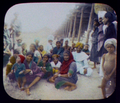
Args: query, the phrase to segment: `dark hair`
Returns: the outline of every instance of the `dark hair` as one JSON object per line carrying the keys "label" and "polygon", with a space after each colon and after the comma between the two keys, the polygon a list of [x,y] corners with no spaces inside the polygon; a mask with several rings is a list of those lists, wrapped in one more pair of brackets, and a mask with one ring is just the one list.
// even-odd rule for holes
{"label": "dark hair", "polygon": [[31,43],[30,46],[33,45],[34,45],[35,48],[35,44],[33,43]]}
{"label": "dark hair", "polygon": [[50,57],[49,54],[46,54],[42,57],[47,56],[49,60]]}
{"label": "dark hair", "polygon": [[22,43],[22,45],[26,45],[26,43]]}
{"label": "dark hair", "polygon": [[28,51],[26,55],[26,56],[31,55],[32,55],[33,58],[34,54],[32,51]]}
{"label": "dark hair", "polygon": [[56,45],[58,43],[62,43],[60,41],[56,41]]}
{"label": "dark hair", "polygon": [[86,44],[83,46],[88,45],[89,47],[89,44]]}
{"label": "dark hair", "polygon": [[14,52],[14,54],[20,54],[19,50],[15,49]]}
{"label": "dark hair", "polygon": [[99,26],[99,22],[97,18],[96,19],[95,17],[94,22],[97,22],[98,25],[96,26]]}
{"label": "dark hair", "polygon": [[66,53],[69,55],[70,55],[70,51],[69,50],[65,50],[63,54]]}
{"label": "dark hair", "polygon": [[37,46],[40,47],[44,45],[42,45]]}
{"label": "dark hair", "polygon": [[94,18],[94,21],[98,22],[98,19],[96,18]]}
{"label": "dark hair", "polygon": [[61,42],[63,39],[60,39]]}
{"label": "dark hair", "polygon": [[113,22],[115,19],[115,17],[112,12],[107,12],[104,16],[106,19],[107,17],[109,22]]}

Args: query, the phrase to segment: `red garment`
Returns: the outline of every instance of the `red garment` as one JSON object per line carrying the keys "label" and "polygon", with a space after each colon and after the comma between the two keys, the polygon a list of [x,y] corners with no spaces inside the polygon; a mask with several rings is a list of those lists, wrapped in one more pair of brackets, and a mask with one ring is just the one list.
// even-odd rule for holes
{"label": "red garment", "polygon": [[70,51],[70,57],[68,61],[63,61],[63,62],[60,69],[60,74],[67,74],[69,69],[69,65],[74,61],[72,53]]}
{"label": "red garment", "polygon": [[22,55],[19,55],[19,56],[21,59],[21,63],[23,63],[25,59],[26,58]]}

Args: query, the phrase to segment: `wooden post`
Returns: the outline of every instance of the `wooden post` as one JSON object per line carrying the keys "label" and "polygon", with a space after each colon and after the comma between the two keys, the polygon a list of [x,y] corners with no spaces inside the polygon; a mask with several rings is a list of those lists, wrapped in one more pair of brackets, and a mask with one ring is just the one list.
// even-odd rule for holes
{"label": "wooden post", "polygon": [[72,16],[70,19],[70,25],[69,34],[68,38],[72,37],[71,36],[71,34],[73,22]]}
{"label": "wooden post", "polygon": [[92,21],[92,17],[94,8],[94,4],[92,4],[91,11],[90,13],[88,26],[87,30],[87,34],[86,43],[88,43],[89,38],[90,28]]}
{"label": "wooden post", "polygon": [[76,21],[77,17],[77,12],[75,15],[74,24],[72,36],[72,44],[74,42],[75,32]]}
{"label": "wooden post", "polygon": [[82,7],[81,12],[80,22],[79,26],[78,37],[78,43],[80,41],[81,31],[82,27],[83,15],[83,11],[84,7]]}
{"label": "wooden post", "polygon": [[67,20],[66,29],[66,34],[68,38],[68,32],[69,26],[69,22]]}

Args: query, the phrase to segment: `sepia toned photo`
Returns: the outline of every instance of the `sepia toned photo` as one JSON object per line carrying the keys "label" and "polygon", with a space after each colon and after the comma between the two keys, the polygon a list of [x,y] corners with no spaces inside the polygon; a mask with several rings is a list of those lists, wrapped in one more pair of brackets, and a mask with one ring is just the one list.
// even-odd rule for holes
{"label": "sepia toned photo", "polygon": [[117,48],[117,16],[116,12],[113,8],[106,4],[98,3],[56,3],[52,2],[46,3],[41,3],[22,3],[16,4],[9,8],[4,17],[3,36],[3,83],[5,92],[13,99],[22,100],[99,100],[103,99],[108,98],[114,93],[116,86]]}

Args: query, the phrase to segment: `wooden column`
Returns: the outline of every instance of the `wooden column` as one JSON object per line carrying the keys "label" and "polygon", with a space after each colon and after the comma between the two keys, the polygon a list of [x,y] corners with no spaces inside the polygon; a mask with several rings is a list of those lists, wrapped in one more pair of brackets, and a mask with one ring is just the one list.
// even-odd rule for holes
{"label": "wooden column", "polygon": [[72,37],[71,36],[72,29],[73,21],[72,17],[70,17],[70,25],[69,34],[68,38]]}
{"label": "wooden column", "polygon": [[89,38],[90,28],[92,21],[92,17],[94,8],[94,4],[92,4],[91,11],[90,13],[88,26],[87,30],[87,34],[86,43],[88,43]]}
{"label": "wooden column", "polygon": [[83,15],[83,10],[84,8],[82,6],[81,13],[80,22],[79,26],[78,37],[78,41],[79,43],[80,39],[82,27]]}
{"label": "wooden column", "polygon": [[75,29],[76,24],[77,14],[77,13],[75,15],[74,24],[72,36],[72,43],[74,42],[75,32],[76,27]]}

